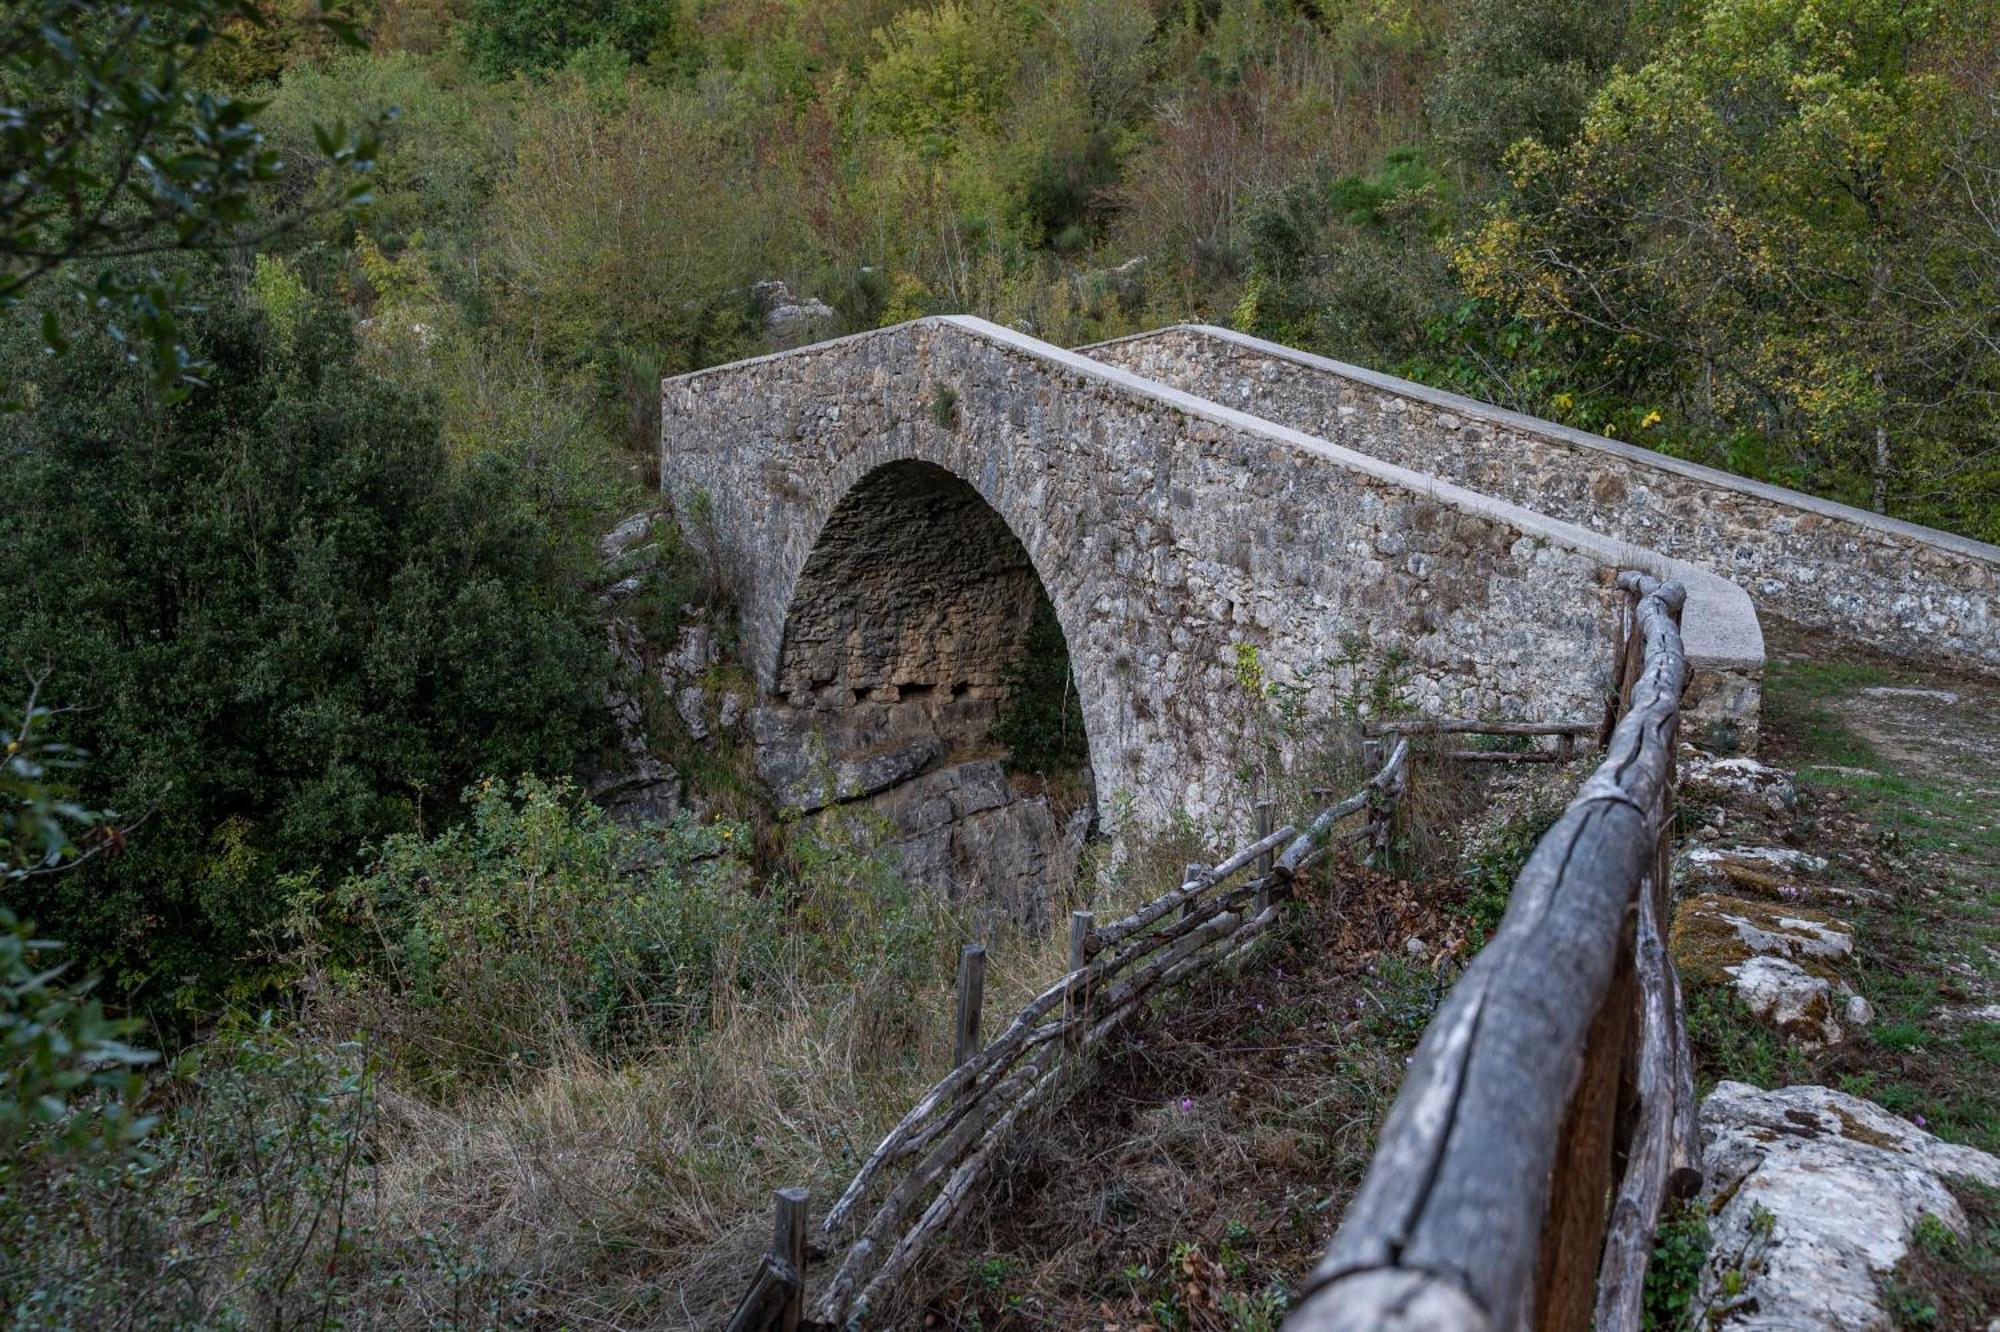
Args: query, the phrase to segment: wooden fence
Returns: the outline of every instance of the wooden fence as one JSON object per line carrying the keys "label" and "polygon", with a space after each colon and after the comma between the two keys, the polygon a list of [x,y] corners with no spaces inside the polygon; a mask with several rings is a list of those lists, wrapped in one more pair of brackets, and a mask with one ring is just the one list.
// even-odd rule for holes
{"label": "wooden fence", "polygon": [[[1373,774],[1360,790],[1323,809],[1304,827],[1272,827],[1271,805],[1259,804],[1257,840],[1216,866],[1189,865],[1180,885],[1118,920],[1100,923],[1086,910],[1071,914],[1069,971],[1012,1017],[990,1043],[980,1039],[984,949],[971,945],[961,958],[955,1065],[885,1136],[809,1235],[805,1190],[779,1190],[772,1242],[729,1326],[729,1332],[847,1327],[860,1320],[915,1263],[963,1208],[1025,1115],[1061,1087],[1083,1053],[1105,1039],[1152,997],[1247,949],[1272,926],[1296,879],[1344,841],[1366,841],[1372,853],[1386,847],[1394,804],[1406,789],[1410,744],[1399,738],[1386,755],[1371,747]],[[806,1268],[815,1260],[830,1271],[809,1284]],[[1359,827],[1339,827],[1359,815]]]}
{"label": "wooden fence", "polygon": [[1688,668],[1679,635],[1683,589],[1627,572],[1616,703],[1604,759],[1524,865],[1498,931],[1463,974],[1430,1023],[1386,1123],[1370,1170],[1286,1325],[1288,1332],[1498,1332],[1519,1329],[1632,1332],[1640,1326],[1644,1278],[1659,1215],[1668,1197],[1691,1194],[1700,1178],[1693,1086],[1680,989],[1662,937],[1672,829],[1675,743]]}

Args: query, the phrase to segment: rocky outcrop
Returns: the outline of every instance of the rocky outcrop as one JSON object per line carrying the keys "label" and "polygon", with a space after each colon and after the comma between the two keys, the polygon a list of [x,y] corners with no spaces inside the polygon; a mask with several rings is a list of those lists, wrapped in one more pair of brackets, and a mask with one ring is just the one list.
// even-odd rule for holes
{"label": "rocky outcrop", "polygon": [[[1048,922],[1049,903],[1073,873],[1083,839],[1075,818],[1061,828],[1047,799],[1016,793],[998,756],[967,754],[968,745],[984,731],[967,731],[963,715],[927,706],[927,696],[900,703],[874,703],[843,709],[808,710],[775,701],[749,710],[749,722],[760,776],[781,811],[811,815],[857,805],[882,821],[905,879],[1032,929]],[[1088,828],[1088,810],[1077,811]]]}
{"label": "rocky outcrop", "polygon": [[815,297],[793,295],[784,281],[770,280],[753,284],[752,297],[763,310],[766,333],[779,348],[792,348],[828,336],[834,331],[838,317],[833,307]]}
{"label": "rocky outcrop", "polygon": [[1966,1234],[1967,1218],[1945,1181],[1961,1178],[2000,1188],[2000,1159],[1946,1142],[1864,1100],[1819,1086],[1795,1086],[1767,1092],[1742,1083],[1722,1082],[1702,1105],[1704,1192],[1712,1243],[1698,1283],[1699,1326],[1743,1332],[1886,1332],[1894,1325],[1882,1299],[1881,1284],[1905,1255],[1920,1219],[1929,1215],[1958,1235]]}
{"label": "rocky outcrop", "polygon": [[1834,968],[1853,954],[1854,928],[1844,920],[1807,908],[1706,892],[1682,902],[1676,910],[1670,942],[1676,966],[1689,982],[1729,985],[1751,1014],[1786,1036],[1810,1047],[1834,1043],[1846,1036],[1840,1020],[1851,992]]}

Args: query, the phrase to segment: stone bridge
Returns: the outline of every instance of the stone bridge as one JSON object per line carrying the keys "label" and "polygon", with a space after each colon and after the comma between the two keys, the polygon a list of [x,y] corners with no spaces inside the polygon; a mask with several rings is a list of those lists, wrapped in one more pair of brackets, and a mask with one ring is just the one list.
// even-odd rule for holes
{"label": "stone bridge", "polygon": [[1596,718],[1602,711],[1616,632],[1615,571],[1635,566],[1688,585],[1687,632],[1704,725],[1753,745],[1763,645],[1751,602],[1736,585],[1691,565],[973,318],[937,317],[669,380],[663,387],[663,482],[687,531],[707,548],[735,595],[743,653],[764,697],[752,718],[760,769],[783,803],[804,811],[867,798],[891,820],[919,876],[984,884],[1017,915],[1032,916],[1062,853],[1061,812],[1009,785],[990,731],[1038,609],[1046,602],[1066,642],[1099,823],[1112,830],[1183,818],[1217,834],[1240,834],[1258,795],[1302,782],[1357,700],[1380,688],[1422,712],[1536,719]]}

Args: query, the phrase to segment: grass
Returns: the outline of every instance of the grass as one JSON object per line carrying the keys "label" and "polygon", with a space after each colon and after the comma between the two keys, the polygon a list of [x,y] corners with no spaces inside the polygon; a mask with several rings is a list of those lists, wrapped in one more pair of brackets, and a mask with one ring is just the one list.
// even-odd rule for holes
{"label": "grass", "polygon": [[1261,1331],[1281,1322],[1289,1291],[1317,1259],[1372,1154],[1376,1129],[1400,1085],[1405,1057],[1445,990],[1439,977],[1401,957],[1403,939],[1442,932],[1445,912],[1406,880],[1355,868],[1322,878],[1266,946],[1232,973],[1214,974],[1164,1003],[1106,1053],[1090,1083],[1021,1143],[1008,1170],[893,1310],[884,1310],[885,1325],[1003,1329],[1117,1325]]}
{"label": "grass", "polygon": [[1898,1332],[1984,1327],[2000,1303],[2000,1191],[1968,1180],[1955,1180],[1948,1185],[1966,1217],[1966,1232],[1961,1236],[1937,1217],[1927,1215],[1918,1222],[1910,1249],[1883,1284],[1884,1303]]}
{"label": "grass", "polygon": [[1977,683],[1942,679],[1931,672],[1856,652],[1840,662],[1816,660],[1811,638],[1780,625],[1771,636],[1773,656],[1765,681],[1766,759],[1797,770],[1802,807],[1789,825],[1772,832],[1835,860],[1835,873],[1876,895],[1874,905],[1838,909],[1857,925],[1855,954],[1839,970],[1875,1008],[1875,1021],[1835,1047],[1806,1053],[1779,1040],[1719,989],[1690,986],[1690,1032],[1704,1084],[1726,1077],[1765,1086],[1815,1081],[1866,1097],[1948,1139],[1995,1152],[2000,1146],[2000,1024],[1966,1020],[1962,1010],[2000,995],[2000,825],[1990,776],[1952,760],[1955,751],[1940,745],[1936,761],[1914,762],[1909,754],[1885,754],[1856,728],[1845,711],[1857,691],[1875,686],[1949,688],[1966,696],[1957,714],[1974,733],[1992,713]]}

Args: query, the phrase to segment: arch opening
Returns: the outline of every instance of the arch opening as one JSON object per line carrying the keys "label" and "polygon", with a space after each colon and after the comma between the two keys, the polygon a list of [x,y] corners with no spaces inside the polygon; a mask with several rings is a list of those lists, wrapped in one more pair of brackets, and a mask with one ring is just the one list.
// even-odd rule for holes
{"label": "arch opening", "polygon": [[861,802],[885,817],[908,878],[1033,926],[1047,919],[1048,902],[1065,888],[1093,815],[1088,745],[1067,648],[1050,599],[1025,548],[1002,517],[964,480],[932,464],[911,461],[888,464],[866,475],[837,503],[795,583],[768,696],[754,721],[759,769],[781,806],[806,813]]}

